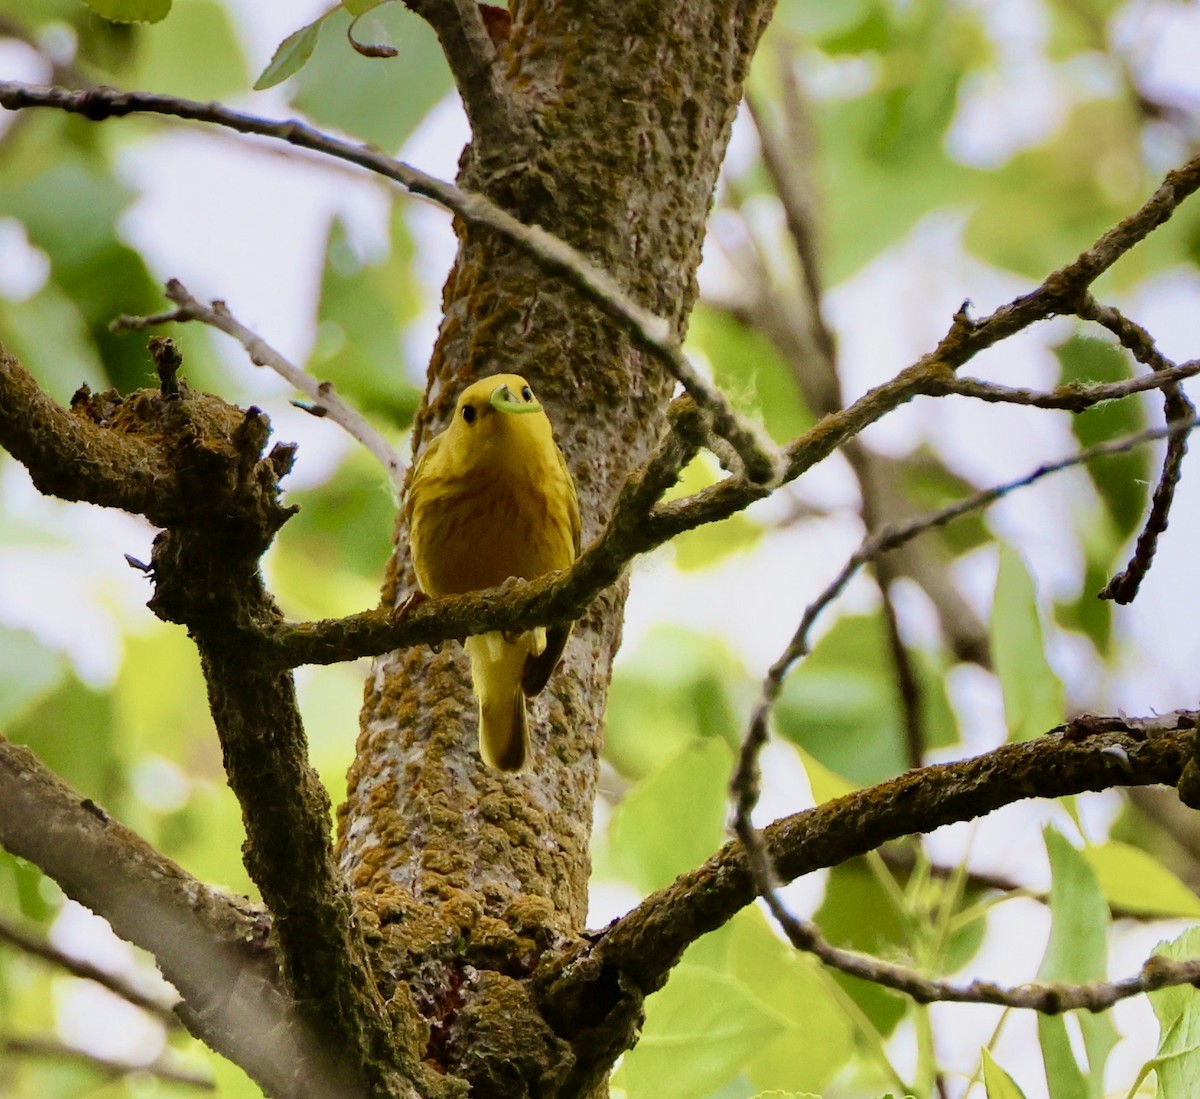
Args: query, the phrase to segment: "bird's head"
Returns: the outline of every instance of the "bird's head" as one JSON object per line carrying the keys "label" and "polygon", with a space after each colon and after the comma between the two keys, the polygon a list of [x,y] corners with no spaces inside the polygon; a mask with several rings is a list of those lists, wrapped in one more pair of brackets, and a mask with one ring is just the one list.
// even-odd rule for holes
{"label": "bird's head", "polygon": [[518,426],[513,417],[524,417],[529,414],[544,414],[544,410],[535,398],[529,385],[523,377],[513,374],[502,374],[483,378],[469,386],[462,392],[457,403],[453,428],[459,438],[476,437],[489,438],[504,434],[507,429]]}

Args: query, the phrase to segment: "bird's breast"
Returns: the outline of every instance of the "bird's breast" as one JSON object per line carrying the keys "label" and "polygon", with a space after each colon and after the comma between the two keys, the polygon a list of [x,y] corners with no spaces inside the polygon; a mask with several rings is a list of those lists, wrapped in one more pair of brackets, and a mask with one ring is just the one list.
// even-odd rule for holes
{"label": "bird's breast", "polygon": [[422,588],[429,595],[453,594],[493,587],[514,576],[529,579],[570,565],[575,557],[568,502],[569,489],[560,470],[551,471],[540,465],[533,469],[495,463],[463,474],[431,477],[414,494],[410,531],[415,569]]}

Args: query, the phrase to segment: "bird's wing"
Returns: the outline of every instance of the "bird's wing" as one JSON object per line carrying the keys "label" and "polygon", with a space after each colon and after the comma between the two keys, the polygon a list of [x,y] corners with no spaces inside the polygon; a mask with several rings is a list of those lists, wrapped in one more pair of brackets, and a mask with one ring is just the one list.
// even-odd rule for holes
{"label": "bird's wing", "polygon": [[[537,656],[531,656],[527,659],[522,678],[522,688],[526,696],[532,697],[542,691],[560,660],[573,626],[569,624],[548,627],[546,633],[546,646],[543,652]],[[562,453],[556,447],[556,452],[568,490],[568,519],[570,524],[574,551],[573,557],[577,559],[581,551],[581,519],[575,487]]]}
{"label": "bird's wing", "polygon": [[424,475],[432,468],[434,457],[439,450],[445,434],[439,434],[430,443],[418,460],[409,481],[404,506],[406,523],[411,526],[414,501],[419,491],[419,486]]}

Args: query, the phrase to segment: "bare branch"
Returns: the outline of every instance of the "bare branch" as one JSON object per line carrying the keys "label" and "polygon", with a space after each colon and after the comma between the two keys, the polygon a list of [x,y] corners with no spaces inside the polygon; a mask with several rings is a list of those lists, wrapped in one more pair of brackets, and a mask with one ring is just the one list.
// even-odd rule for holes
{"label": "bare branch", "polygon": [[[1055,462],[1044,463],[1022,477],[981,491],[944,509],[919,518],[903,526],[882,529],[869,537],[847,561],[834,579],[806,609],[792,641],[768,674],[770,680],[780,682],[793,662],[809,652],[808,636],[817,618],[842,591],[859,568],[931,529],[941,527],[971,512],[985,507],[1010,493],[1051,475],[1097,458],[1123,453],[1151,441],[1188,433],[1200,425],[1200,419],[1147,429],[1136,434],[1094,445]],[[764,683],[763,698],[769,693]],[[771,692],[772,700],[778,692]]]}
{"label": "bare branch", "polygon": [[1046,409],[1058,409],[1079,413],[1104,402],[1126,398],[1138,393],[1167,389],[1190,377],[1200,374],[1200,358],[1180,364],[1168,366],[1160,372],[1124,381],[1098,384],[1068,383],[1048,392],[1009,386],[968,377],[954,376],[943,378],[936,388],[938,392],[971,397],[987,402],[1013,404]]}
{"label": "bare branch", "polygon": [[[1170,438],[1147,518],[1137,541],[1133,555],[1124,570],[1112,578],[1098,596],[1103,599],[1110,599],[1122,604],[1132,602],[1153,562],[1159,537],[1166,529],[1187,446],[1187,435],[1181,434]],[[1176,366],[1159,351],[1154,340],[1144,328],[1127,318],[1114,307],[1100,305],[1089,294],[1081,304],[1079,316],[1094,320],[1110,330],[1139,361],[1150,368],[1158,379],[1171,376]],[[1165,414],[1168,424],[1179,423],[1194,418],[1196,408],[1173,379],[1163,387]]]}
{"label": "bare branch", "polygon": [[748,480],[757,485],[773,485],[779,477],[779,457],[758,428],[738,415],[720,390],[702,378],[688,360],[670,323],[634,302],[608,273],[596,267],[574,248],[539,227],[526,225],[481,195],[469,193],[389,157],[373,148],[334,138],[299,121],[274,122],[213,104],[148,93],[124,93],[102,87],[76,92],[64,88],[35,86],[0,80],[0,105],[11,110],[52,106],[96,121],[138,113],[150,113],[203,122],[286,142],[356,164],[400,184],[410,192],[449,209],[471,225],[489,229],[528,253],[548,270],[559,274],[588,300],[625,326],[636,343],[657,358],[711,419],[714,432],[728,440],[741,458]]}
{"label": "bare branch", "polygon": [[63,952],[44,939],[0,917],[0,940],[30,955],[41,959],[70,973],[76,977],[97,983],[124,1000],[148,1012],[168,1027],[177,1027],[181,1023],[172,1005],[143,993],[123,978]]}
{"label": "bare branch", "polygon": [[[1116,786],[1175,785],[1188,758],[1200,713],[1183,711],[1146,719],[1113,718],[1115,730],[1073,740],[1065,730],[1023,743],[1008,744],[978,757],[924,767],[772,823],[761,834],[779,881],[789,881],[820,868],[834,866],[905,835],[927,833],[948,823],[973,819],[1027,798],[1050,798]],[[758,895],[742,843],[730,843],[697,868],[651,896],[604,931],[595,945],[583,951],[599,976],[614,971],[646,993],[659,988],[688,944],[719,926]],[[756,766],[743,788],[752,792],[758,776]]]}
{"label": "bare branch", "polygon": [[241,344],[255,365],[269,367],[315,403],[308,411],[336,422],[367,449],[385,469],[394,484],[401,487],[408,467],[380,432],[336,393],[332,383],[319,381],[292,363],[257,334],[236,319],[223,301],[215,300],[209,307],[194,297],[178,279],[171,279],[166,286],[166,296],[177,305],[176,309],[144,317],[120,316],[110,326],[114,332],[139,331],[169,323],[198,321],[228,334]]}
{"label": "bare branch", "polygon": [[913,969],[829,944],[815,923],[797,918],[781,902],[771,880],[769,858],[760,838],[740,806],[735,821],[735,831],[747,851],[760,895],[794,947],[815,957],[836,970],[907,995],[919,1003],[942,1002],[984,1003],[1054,1014],[1081,1009],[1099,1013],[1123,999],[1166,987],[1200,982],[1200,958],[1179,962],[1160,956],[1149,957],[1137,975],[1110,982],[1094,982],[1076,985],[1032,982],[1009,988],[989,981],[975,980],[965,985],[929,978]]}

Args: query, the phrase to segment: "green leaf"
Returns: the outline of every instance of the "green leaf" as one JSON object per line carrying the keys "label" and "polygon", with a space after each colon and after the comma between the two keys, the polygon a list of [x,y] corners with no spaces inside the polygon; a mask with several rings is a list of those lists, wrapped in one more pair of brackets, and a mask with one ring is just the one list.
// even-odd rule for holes
{"label": "green leaf", "polygon": [[789,1022],[786,1030],[760,1047],[743,1069],[753,1085],[762,1088],[817,1090],[824,1088],[855,1051],[855,1029],[848,1015],[833,997],[828,981],[818,972],[812,959],[801,955],[773,931],[761,909],[753,908],[742,910],[732,922],[730,973],[763,1002]]}
{"label": "green leaf", "polygon": [[[1040,281],[1048,272],[1068,262],[1146,197],[1132,186],[1126,195],[1115,195],[1111,183],[1116,166],[1129,169],[1131,180],[1140,172],[1139,129],[1133,126],[1127,105],[1114,97],[1082,103],[1051,142],[1019,154],[1003,169],[983,175],[986,195],[973,211],[965,232],[965,244],[983,260]],[[1117,265],[1118,278],[1137,273],[1135,261],[1133,270]]]}
{"label": "green leaf", "polygon": [[[1200,1093],[1200,1003],[1194,989],[1186,985],[1165,988],[1150,993],[1149,998],[1160,1025],[1159,1049],[1151,1064],[1157,1076],[1158,1099],[1191,1099]],[[1154,953],[1178,961],[1200,957],[1200,927],[1192,927],[1171,942],[1161,943]]]}
{"label": "green leaf", "polygon": [[400,4],[387,3],[371,11],[366,21],[370,27],[358,26],[355,36],[359,41],[385,41],[398,49],[398,56],[386,60],[361,57],[350,45],[346,37],[352,18],[342,7],[328,15],[328,31],[322,34],[312,55],[293,85],[292,103],[319,124],[336,127],[388,150],[396,149],[451,87],[450,74],[435,34],[424,21]]}
{"label": "green leaf", "polygon": [[1002,544],[991,621],[991,644],[994,667],[1001,686],[1010,738],[1017,741],[1027,740],[1044,733],[1062,721],[1064,712],[1063,687],[1045,657],[1042,629],[1033,582],[1017,552]]}
{"label": "green leaf", "polygon": [[[1123,454],[1093,459],[1085,467],[1122,539],[1129,537],[1140,526],[1147,501],[1147,480],[1150,475],[1150,452],[1142,446]],[[1060,378],[1062,384],[1091,384],[1123,381],[1131,378],[1132,372],[1127,355],[1111,343],[1103,340],[1074,336],[1054,349],[1061,367]],[[1072,430],[1082,447],[1138,432],[1146,426],[1145,406],[1139,397],[1105,403],[1070,417]]]}
{"label": "green leaf", "polygon": [[[761,526],[740,512],[720,522],[705,524],[683,533],[671,542],[676,566],[685,572],[712,566],[737,551],[750,548],[759,541],[763,533]],[[708,454],[700,454],[686,466],[677,483],[667,494],[668,499],[680,498],[696,493],[720,480],[722,476],[714,460]]]}
{"label": "green leaf", "polygon": [[[837,774],[864,786],[894,775],[908,766],[903,730],[903,715],[881,616],[843,616],[818,643],[789,679],[775,713],[780,732]],[[911,650],[921,686],[922,719],[927,747],[942,747],[957,741],[957,722],[947,696],[942,671],[928,654]]]}
{"label": "green leaf", "polygon": [[692,315],[687,342],[702,351],[712,364],[714,379],[748,415],[759,417],[776,442],[785,442],[804,432],[815,422],[802,397],[792,367],[783,359],[774,344],[764,334],[701,302]]}
{"label": "green leaf", "polygon": [[110,803],[119,790],[119,762],[116,746],[118,731],[113,720],[111,700],[107,694],[93,690],[68,673],[55,689],[42,697],[11,724],[6,734],[13,742],[28,745],[47,766],[86,795],[104,803]]}
{"label": "green leaf", "polygon": [[26,631],[9,629],[0,625],[0,730],[53,687],[63,676],[66,667],[60,655],[42,645],[35,636]]}
{"label": "green leaf", "polygon": [[[908,935],[891,897],[861,858],[832,868],[829,874],[824,898],[814,918],[829,940],[838,946],[877,956],[892,957],[907,946]],[[877,985],[835,973],[834,978],[863,1011],[882,1035],[888,1036],[905,1014],[905,1004],[899,997]]]}
{"label": "green leaf", "polygon": [[294,32],[281,42],[270,61],[253,85],[254,90],[264,90],[280,83],[300,70],[312,55],[316,48],[321,28],[326,19],[335,9],[331,9],[307,25]]}
{"label": "green leaf", "polygon": [[1109,905],[1130,912],[1151,916],[1200,918],[1200,900],[1180,879],[1147,852],[1125,843],[1110,841],[1104,844],[1085,846],[1082,854],[1095,873],[1100,888]]}
{"label": "green leaf", "polygon": [[389,0],[341,0],[341,6],[353,16],[357,17],[369,11],[383,3],[389,2]]}
{"label": "green leaf", "polygon": [[987,1099],[1025,1099],[1024,1093],[1007,1072],[995,1062],[989,1050],[985,1048],[982,1051],[983,1077],[987,1095]]}
{"label": "green leaf", "polygon": [[122,23],[131,23],[135,22],[156,23],[165,18],[172,8],[171,0],[83,0],[89,7],[103,17],[113,22]]}
{"label": "green leaf", "polygon": [[[729,694],[734,684],[749,682],[737,658],[721,640],[682,628],[662,626],[652,630],[634,652],[625,654],[615,673],[607,705],[604,756],[628,779],[642,779],[658,770],[687,745],[699,738],[719,738],[733,748],[741,731]],[[654,736],[646,736],[646,713],[655,714]]]}
{"label": "green leaf", "polygon": [[[933,513],[975,493],[978,488],[948,468],[939,456],[927,447],[922,447],[907,456],[897,467],[901,477],[904,495],[918,512]],[[990,542],[992,538],[982,514],[972,513],[922,537],[939,537],[953,555],[963,554]]]}
{"label": "green leaf", "polygon": [[73,300],[51,279],[35,294],[22,301],[0,300],[0,341],[37,376],[42,385],[59,400],[65,402],[80,385],[87,384],[96,389],[107,388],[108,379],[87,325]]}
{"label": "green leaf", "polygon": [[246,63],[237,34],[226,6],[213,0],[179,0],[169,21],[152,33],[146,34],[139,46],[133,79],[138,87],[151,88],[156,92],[203,100],[214,100],[244,91],[248,78]]}
{"label": "green leaf", "polygon": [[615,809],[610,828],[611,856],[624,877],[648,892],[669,884],[679,874],[701,863],[721,845],[725,837],[726,792],[732,765],[732,751],[720,740],[708,739],[690,744],[655,774],[637,785]]}
{"label": "green leaf", "polygon": [[[1047,827],[1044,836],[1052,874],[1050,901],[1051,933],[1038,978],[1047,982],[1083,983],[1107,978],[1107,930],[1110,915],[1094,873],[1083,856],[1058,831]],[[1071,1047],[1065,1017],[1038,1014],[1038,1027],[1051,1099],[1103,1099],[1104,1063],[1119,1037],[1108,1013],[1095,1014],[1078,1012],[1071,1014],[1082,1033],[1087,1065],[1079,1066]]]}
{"label": "green leaf", "polygon": [[308,364],[309,372],[332,384],[362,413],[386,416],[394,425],[407,426],[412,420],[421,392],[408,380],[400,338],[401,329],[415,314],[419,295],[410,269],[411,245],[400,217],[393,218],[393,246],[391,254],[379,262],[367,262],[354,250],[341,220],[332,221],[328,235],[318,314],[318,340]]}
{"label": "green leaf", "polygon": [[619,1076],[629,1099],[688,1099],[708,1095],[727,1083],[763,1045],[788,1029],[788,1020],[764,1004],[737,979],[683,963],[674,970],[665,987],[646,1001],[646,1019],[638,1045],[625,1057]]}

